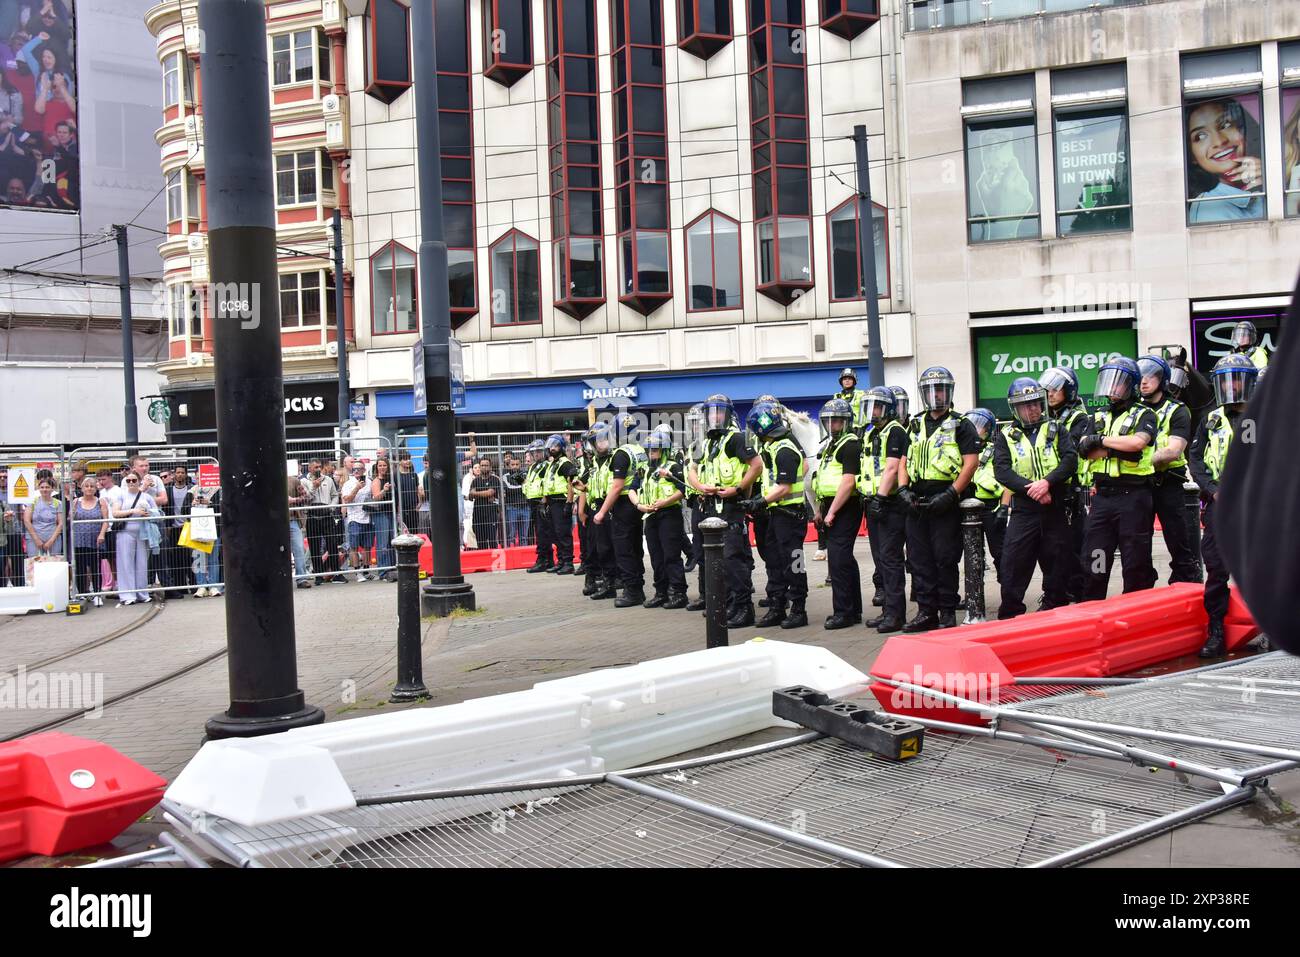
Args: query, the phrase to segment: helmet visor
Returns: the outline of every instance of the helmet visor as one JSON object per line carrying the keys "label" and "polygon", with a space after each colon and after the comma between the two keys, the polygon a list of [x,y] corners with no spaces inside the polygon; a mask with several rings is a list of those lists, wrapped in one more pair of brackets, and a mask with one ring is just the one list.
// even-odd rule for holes
{"label": "helmet visor", "polygon": [[1065,372],[1059,368],[1054,367],[1047,370],[1039,379],[1039,383],[1045,390],[1052,391],[1056,391],[1065,389],[1071,381]]}
{"label": "helmet visor", "polygon": [[1248,347],[1255,344],[1256,336],[1255,330],[1249,325],[1245,323],[1239,323],[1234,327],[1232,335],[1232,342],[1235,347]]}
{"label": "helmet visor", "polygon": [[1172,392],[1179,393],[1187,386],[1187,374],[1185,370],[1180,367],[1172,367],[1170,371],[1169,387]]}
{"label": "helmet visor", "polygon": [[1022,424],[1027,426],[1037,424],[1045,419],[1047,412],[1047,402],[1045,394],[1038,394],[1019,397],[1011,401],[1010,406],[1012,413]]}
{"label": "helmet visor", "polygon": [[1132,397],[1133,383],[1131,373],[1119,368],[1103,368],[1097,375],[1096,396],[1115,401],[1121,401]]}
{"label": "helmet visor", "polygon": [[862,412],[868,422],[873,423],[884,421],[892,414],[892,403],[887,403],[881,398],[877,396],[868,396],[862,400]]}
{"label": "helmet visor", "polygon": [[1217,402],[1222,405],[1248,402],[1253,393],[1257,379],[1257,371],[1244,369],[1224,372],[1214,376],[1214,385]]}
{"label": "helmet visor", "polygon": [[1143,358],[1138,360],[1139,373],[1144,380],[1150,377],[1154,377],[1157,381],[1157,385],[1163,384],[1165,377],[1165,367],[1151,358]]}
{"label": "helmet visor", "polygon": [[712,403],[705,406],[704,413],[706,426],[709,431],[721,430],[727,427],[731,421],[732,411],[729,407],[720,403]]}
{"label": "helmet visor", "polygon": [[989,436],[991,424],[983,415],[967,414],[964,418],[974,427],[980,440],[986,440]]}
{"label": "helmet visor", "polygon": [[952,407],[953,382],[949,381],[937,380],[925,382],[919,385],[919,390],[922,406],[927,410],[946,410]]}
{"label": "helmet visor", "polygon": [[900,419],[908,417],[910,404],[910,399],[908,395],[904,393],[895,393],[895,413]]}

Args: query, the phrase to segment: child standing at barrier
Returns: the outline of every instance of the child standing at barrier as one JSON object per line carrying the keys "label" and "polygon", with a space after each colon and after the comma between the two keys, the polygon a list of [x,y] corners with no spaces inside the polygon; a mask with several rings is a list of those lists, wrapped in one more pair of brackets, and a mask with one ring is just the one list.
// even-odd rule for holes
{"label": "child standing at barrier", "polygon": [[103,597],[97,593],[101,590],[101,562],[110,525],[108,503],[99,497],[96,478],[84,477],[81,483],[81,495],[73,502],[71,514],[73,526],[73,544],[75,559],[75,585],[77,594],[92,594],[91,604],[97,607],[103,606]]}

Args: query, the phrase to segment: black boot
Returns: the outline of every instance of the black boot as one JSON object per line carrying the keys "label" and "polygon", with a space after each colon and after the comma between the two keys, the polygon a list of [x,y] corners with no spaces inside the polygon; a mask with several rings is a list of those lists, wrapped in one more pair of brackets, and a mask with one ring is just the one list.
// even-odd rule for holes
{"label": "black boot", "polygon": [[617,597],[617,591],[613,584],[608,580],[600,580],[598,589],[590,596],[594,600],[598,600],[613,599]]}
{"label": "black boot", "polygon": [[957,626],[955,615],[955,610],[949,609],[947,610],[941,610],[938,615],[938,628],[953,628]]}
{"label": "black boot", "polygon": [[1223,657],[1226,653],[1226,640],[1224,630],[1224,623],[1222,618],[1211,618],[1209,623],[1207,640],[1198,653],[1200,658],[1214,658]]}
{"label": "black boot", "polygon": [[656,591],[655,594],[645,601],[642,606],[648,609],[663,607],[667,602],[667,596],[664,592]]}
{"label": "black boot", "polygon": [[670,591],[668,598],[662,607],[671,610],[689,608],[685,591]]}
{"label": "black boot", "polygon": [[622,608],[644,605],[646,598],[643,588],[639,586],[628,586],[624,588],[622,595],[618,596],[615,602],[615,607]]}
{"label": "black boot", "polygon": [[762,597],[757,602],[758,607],[762,608],[766,608],[770,607],[770,602],[767,597]]}
{"label": "black boot", "polygon": [[848,615],[834,614],[825,620],[824,627],[827,630],[835,630],[848,628],[856,624],[856,619]]}
{"label": "black boot", "polygon": [[575,571],[574,566],[570,563],[566,563],[559,565],[555,570],[556,575],[574,575]]}
{"label": "black boot", "polygon": [[591,596],[596,590],[596,579],[592,572],[588,570],[585,576],[584,585],[582,593],[585,596]]}
{"label": "black boot", "polygon": [[903,632],[911,634],[928,631],[938,627],[939,623],[937,615],[933,609],[920,609],[915,617],[904,625]]}
{"label": "black boot", "polygon": [[884,598],[883,591],[878,588],[874,590],[872,601],[872,605],[876,607],[883,607],[884,603]]}
{"label": "black boot", "polygon": [[684,564],[684,573],[689,574],[696,569],[697,563],[693,553]]}
{"label": "black boot", "polygon": [[687,610],[694,611],[704,611],[706,607],[706,602],[704,596],[702,595],[698,598],[690,601],[684,606]]}
{"label": "black boot", "polygon": [[900,617],[881,620],[879,624],[875,626],[878,634],[889,634],[898,632],[903,630],[904,624],[904,620]]}
{"label": "black boot", "polygon": [[740,628],[753,627],[755,623],[755,613],[753,604],[747,601],[742,604],[737,605],[737,606],[727,621],[728,628]]}
{"label": "black boot", "polygon": [[789,612],[781,623],[782,630],[788,630],[796,628],[806,627],[808,623],[804,600],[796,600],[791,603]]}
{"label": "black boot", "polygon": [[552,567],[551,563],[540,560],[538,560],[535,564],[526,570],[527,573],[536,573],[549,571]]}
{"label": "black boot", "polygon": [[[781,624],[786,618],[785,602],[772,602],[767,605],[768,611],[762,618],[757,620],[757,627],[764,628],[768,628]],[[761,600],[758,604],[762,605],[764,604]]]}

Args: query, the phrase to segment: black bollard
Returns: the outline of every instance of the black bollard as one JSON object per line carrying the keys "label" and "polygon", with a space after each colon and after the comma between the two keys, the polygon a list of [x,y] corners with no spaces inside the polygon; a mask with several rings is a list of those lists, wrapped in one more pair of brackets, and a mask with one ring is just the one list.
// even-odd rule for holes
{"label": "black bollard", "polygon": [[1201,555],[1201,523],[1200,490],[1198,485],[1194,482],[1189,481],[1183,485],[1185,511],[1184,515],[1188,533],[1188,539],[1197,565],[1196,582],[1203,582],[1203,569]]}
{"label": "black bollard", "polygon": [[421,604],[418,554],[424,540],[419,535],[405,534],[393,539],[392,544],[397,553],[398,589],[398,644],[397,661],[398,681],[390,697],[391,702],[406,702],[427,699],[431,696],[423,681],[422,671],[421,624]]}
{"label": "black bollard", "polygon": [[723,519],[715,516],[699,522],[699,529],[704,538],[706,641],[707,648],[728,646],[727,612],[724,597],[727,590],[723,552],[723,537],[728,525]]}
{"label": "black bollard", "polygon": [[976,498],[969,498],[961,501],[962,522],[964,549],[965,623],[984,622],[986,617],[984,582],[985,578],[985,554],[982,518],[985,506]]}

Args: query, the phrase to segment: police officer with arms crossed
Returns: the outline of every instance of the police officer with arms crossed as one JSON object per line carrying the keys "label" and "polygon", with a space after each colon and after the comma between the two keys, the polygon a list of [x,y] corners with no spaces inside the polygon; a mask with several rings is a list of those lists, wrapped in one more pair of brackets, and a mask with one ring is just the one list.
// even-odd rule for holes
{"label": "police officer with arms crossed", "polygon": [[1037,561],[1044,562],[1044,610],[1069,604],[1066,588],[1067,567],[1060,559],[1069,549],[1064,490],[1077,469],[1077,456],[1064,425],[1049,416],[1046,390],[1030,376],[1015,379],[1008,392],[1008,403],[1016,421],[994,432],[994,470],[997,481],[1013,493],[1010,516],[1002,549],[1001,602],[998,619],[1009,619],[1025,613],[1024,596]]}
{"label": "police officer with arms crossed", "polygon": [[868,393],[864,406],[868,419],[867,438],[864,443],[857,484],[863,498],[871,552],[882,583],[882,612],[863,623],[884,635],[903,629],[906,616],[906,583],[903,549],[907,526],[906,512],[898,493],[902,461],[907,454],[909,442],[907,432],[895,419],[894,392],[884,387],[873,387]]}
{"label": "police officer with arms crossed", "polygon": [[536,543],[536,563],[525,571],[529,573],[547,572],[554,567],[551,526],[545,503],[545,488],[549,466],[545,458],[544,442],[539,439],[530,443],[525,450],[526,473],[523,485],[523,491],[530,508],[532,522]]}
{"label": "police officer with arms crossed", "polygon": [[918,389],[926,414],[910,421],[908,454],[902,459],[899,495],[909,510],[907,521],[907,554],[911,561],[919,612],[903,629],[908,634],[956,626],[955,612],[958,602],[958,570],[962,554],[962,537],[958,504],[977,468],[979,443],[974,427],[952,410],[955,379],[945,367],[929,367],[921,374]]}
{"label": "police officer with arms crossed", "polygon": [[618,570],[610,522],[595,523],[595,516],[608,495],[612,481],[609,470],[613,449],[612,434],[607,423],[597,423],[590,431],[590,440],[593,453],[592,471],[588,482],[586,508],[592,553],[591,561],[595,566],[595,582],[590,596],[594,601],[617,598]]}
{"label": "police officer with arms crossed", "polygon": [[994,452],[994,435],[998,429],[995,414],[985,408],[976,408],[969,411],[963,416],[975,428],[981,443],[977,468],[972,480],[976,498],[983,507],[980,517],[986,543],[993,560],[998,582],[1002,582],[1001,573],[1002,550],[1008,519],[1011,493],[1000,484],[995,475]]}
{"label": "police officer with arms crossed", "polygon": [[1158,516],[1161,522],[1163,536],[1171,558],[1170,584],[1181,582],[1200,582],[1201,576],[1184,518],[1183,487],[1187,480],[1185,452],[1192,438],[1192,422],[1190,413],[1186,406],[1169,395],[1167,390],[1172,370],[1164,359],[1149,354],[1138,360],[1142,402],[1156,414],[1158,429],[1152,458],[1153,474],[1153,517]]}
{"label": "police officer with arms crossed", "polygon": [[705,446],[699,461],[691,466],[687,482],[703,496],[703,513],[705,518],[720,517],[728,524],[723,541],[723,557],[726,568],[728,627],[748,627],[754,624],[752,576],[753,560],[748,534],[748,525],[742,501],[762,469],[762,461],[736,426],[733,404],[724,394],[712,394],[703,404],[706,432]]}
{"label": "police officer with arms crossed", "polygon": [[1203,505],[1201,549],[1206,569],[1206,582],[1203,599],[1209,620],[1207,640],[1199,653],[1202,658],[1219,657],[1225,654],[1224,620],[1229,606],[1229,571],[1219,550],[1215,521],[1220,490],[1219,486],[1230,447],[1241,424],[1241,418],[1256,387],[1260,371],[1246,356],[1230,354],[1217,361],[1211,375],[1219,408],[1210,413],[1200,427],[1192,444],[1189,458],[1192,476],[1200,488]]}
{"label": "police officer with arms crossed", "polygon": [[573,500],[574,492],[571,482],[577,475],[577,468],[569,457],[566,440],[560,434],[552,434],[545,442],[545,450],[550,462],[544,483],[546,512],[556,550],[558,563],[554,568],[554,573],[560,575],[574,575],[573,554]]}
{"label": "police officer with arms crossed", "polygon": [[686,582],[681,553],[685,533],[682,518],[684,478],[681,465],[673,460],[671,433],[657,430],[646,437],[647,470],[640,488],[629,494],[639,511],[645,515],[644,529],[653,571],[654,595],[644,602],[644,607],[678,609],[687,607]]}
{"label": "police officer with arms crossed", "polygon": [[1116,546],[1120,552],[1125,593],[1146,589],[1154,585],[1152,558],[1152,456],[1158,426],[1155,414],[1136,400],[1141,371],[1134,360],[1123,356],[1105,364],[1097,375],[1096,396],[1109,399],[1109,407],[1094,414],[1095,434],[1086,435],[1079,441],[1078,454],[1090,458],[1095,492],[1088,517],[1081,556],[1085,577],[1084,601],[1105,599]]}
{"label": "police officer with arms crossed", "polygon": [[1233,354],[1240,354],[1245,356],[1260,370],[1266,369],[1269,361],[1267,352],[1263,346],[1259,344],[1257,329],[1252,322],[1244,320],[1238,322],[1234,327],[1231,337]]}
{"label": "police officer with arms crossed", "polygon": [[749,511],[767,513],[765,562],[768,578],[769,604],[767,614],[756,624],[764,628],[780,625],[784,630],[807,626],[806,603],[808,589],[803,546],[807,528],[804,492],[804,454],[791,437],[786,411],[778,403],[764,402],[754,405],[747,418],[747,426],[762,444],[760,454],[763,466],[759,494],[750,498],[745,505]]}
{"label": "police officer with arms crossed", "polygon": [[615,417],[612,427],[615,435],[622,437],[622,442],[612,455],[609,466],[610,486],[605,500],[594,518],[597,525],[612,519],[611,531],[618,570],[623,590],[614,607],[625,608],[645,603],[644,581],[643,521],[641,513],[630,498],[630,493],[639,488],[644,476],[647,462],[646,452],[638,442],[639,425],[631,414],[622,413]]}
{"label": "police officer with arms crossed", "polygon": [[826,619],[824,627],[829,630],[849,627],[861,620],[863,612],[860,573],[853,549],[862,519],[862,502],[856,486],[861,457],[861,444],[853,429],[853,412],[848,402],[839,398],[833,398],[824,404],[819,414],[819,422],[826,434],[814,479],[815,506],[814,519],[820,535],[824,535],[832,593],[832,615]]}
{"label": "police officer with arms crossed", "polygon": [[[1058,559],[1065,565],[1066,589],[1071,601],[1082,600],[1085,579],[1080,558],[1087,515],[1085,492],[1091,485],[1091,462],[1081,455],[1076,455],[1077,463],[1076,471],[1070,482],[1059,490],[1059,494],[1064,500],[1069,539],[1069,550]],[[1050,416],[1069,434],[1070,440],[1077,453],[1080,439],[1094,432],[1093,420],[1079,395],[1078,377],[1069,367],[1052,367],[1040,377],[1039,383],[1046,391]],[[1040,566],[1046,575],[1046,566],[1040,559]]]}

